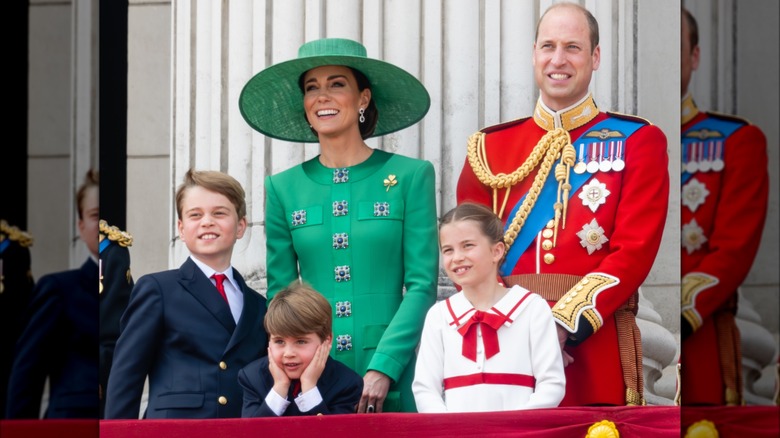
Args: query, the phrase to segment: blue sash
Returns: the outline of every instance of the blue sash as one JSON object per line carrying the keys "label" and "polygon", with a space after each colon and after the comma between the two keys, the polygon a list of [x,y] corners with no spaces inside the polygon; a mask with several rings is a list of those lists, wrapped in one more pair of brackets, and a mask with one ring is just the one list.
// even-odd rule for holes
{"label": "blue sash", "polygon": [[2,254],[9,245],[10,247],[10,238],[7,238],[1,242],[0,243],[0,254]]}
{"label": "blue sash", "polygon": [[[725,140],[738,129],[745,125],[742,123],[718,118],[708,117],[697,123],[682,133],[681,154],[681,162],[682,166],[681,175],[681,185],[685,184],[694,174],[686,171],[685,164],[692,160],[697,160],[698,158],[689,156],[691,147],[691,143],[715,139],[722,142],[719,156],[712,156],[708,149],[706,158],[711,160],[715,158],[720,159],[724,159],[725,153]],[[696,135],[693,131],[699,131],[704,135]]]}
{"label": "blue sash", "polygon": [[105,238],[100,242],[99,247],[99,254],[103,252],[103,250],[107,248],[111,243],[113,241],[109,240],[111,239]]}
{"label": "blue sash", "polygon": [[[526,250],[538,233],[555,216],[553,207],[557,197],[558,183],[554,175],[554,166],[561,160],[558,160],[550,171],[534,206],[526,219],[524,224],[514,242],[508,251],[504,262],[500,268],[500,276],[510,275],[520,257]],[[598,137],[585,137],[589,133],[602,130],[615,131],[623,136],[611,136],[609,140],[624,140],[624,146],[623,156],[625,156],[627,146],[626,139],[645,124],[620,118],[610,117],[598,123],[586,131],[576,141],[572,142],[573,145],[588,144],[605,140]],[[581,174],[570,172],[569,181],[572,187],[568,195],[571,198],[585,182],[595,175],[586,172]],[[507,217],[504,231],[506,232],[527,194],[516,203]]]}

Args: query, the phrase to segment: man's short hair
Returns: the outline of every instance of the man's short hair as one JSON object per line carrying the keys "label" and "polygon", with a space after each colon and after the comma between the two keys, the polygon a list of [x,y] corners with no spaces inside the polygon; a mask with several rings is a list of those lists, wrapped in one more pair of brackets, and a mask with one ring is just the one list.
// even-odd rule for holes
{"label": "man's short hair", "polygon": [[599,29],[597,20],[588,9],[578,4],[569,2],[562,2],[551,5],[542,15],[537,22],[534,41],[538,38],[539,26],[546,14],[552,10],[559,7],[571,7],[576,9],[583,13],[587,20],[590,33],[591,54],[599,44]]}
{"label": "man's short hair", "polygon": [[687,20],[690,45],[691,49],[692,49],[698,45],[699,38],[698,27],[697,22],[693,15],[686,9],[682,7],[682,14],[684,19]]}

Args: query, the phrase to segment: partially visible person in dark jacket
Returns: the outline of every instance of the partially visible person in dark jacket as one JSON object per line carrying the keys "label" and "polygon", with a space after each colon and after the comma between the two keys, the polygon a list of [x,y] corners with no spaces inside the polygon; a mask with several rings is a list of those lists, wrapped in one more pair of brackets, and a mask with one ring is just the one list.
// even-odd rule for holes
{"label": "partially visible person in dark jacket", "polygon": [[127,306],[134,283],[130,268],[130,259],[129,248],[132,244],[133,239],[131,235],[115,226],[109,225],[104,219],[99,222],[99,267],[100,275],[98,288],[100,299],[99,354],[100,419],[104,416],[105,401],[107,397],[106,392],[115,345],[120,332],[120,319]]}
{"label": "partially visible person in dark jacket", "polygon": [[24,327],[24,312],[27,306],[34,285],[34,281],[31,273],[31,260],[29,247],[34,243],[32,236],[18,227],[10,224],[6,219],[0,219],[0,319],[4,328],[0,332],[0,419],[5,418],[5,404],[9,377],[14,355],[14,348],[19,335]]}
{"label": "partially visible person in dark jacket", "polygon": [[42,396],[46,378],[49,377],[49,401],[42,418],[68,418],[97,419],[99,414],[98,353],[98,318],[99,306],[98,283],[98,262],[99,184],[97,171],[89,170],[76,196],[80,239],[88,246],[90,255],[80,268],[46,275],[40,278],[36,284],[26,314],[26,325],[17,342],[6,402],[6,417],[10,419],[40,418]]}

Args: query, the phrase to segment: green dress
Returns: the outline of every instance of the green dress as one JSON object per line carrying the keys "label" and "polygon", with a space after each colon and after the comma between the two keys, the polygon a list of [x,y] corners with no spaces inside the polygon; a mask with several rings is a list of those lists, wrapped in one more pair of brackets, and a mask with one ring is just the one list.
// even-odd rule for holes
{"label": "green dress", "polygon": [[379,371],[391,378],[392,384],[383,407],[383,411],[416,412],[411,386],[415,363],[415,354],[427,310],[436,302],[438,273],[438,243],[434,169],[430,162],[375,150],[368,160],[355,166],[336,169],[324,167],[317,157],[278,174],[266,177],[266,235],[268,294],[269,299],[299,276],[326,297],[333,306],[333,343],[332,356],[362,375],[368,370]]}

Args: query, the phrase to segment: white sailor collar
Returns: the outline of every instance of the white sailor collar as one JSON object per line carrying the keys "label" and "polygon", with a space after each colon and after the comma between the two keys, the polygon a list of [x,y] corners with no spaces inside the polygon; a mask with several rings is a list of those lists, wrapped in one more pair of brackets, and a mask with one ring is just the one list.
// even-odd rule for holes
{"label": "white sailor collar", "polygon": [[[509,316],[503,325],[509,328],[519,315],[528,305],[527,297],[531,292],[515,284],[499,302],[486,312]],[[448,325],[451,329],[457,329],[465,323],[472,315],[476,310],[473,306],[466,298],[461,290],[447,299],[445,303],[445,318]]]}

